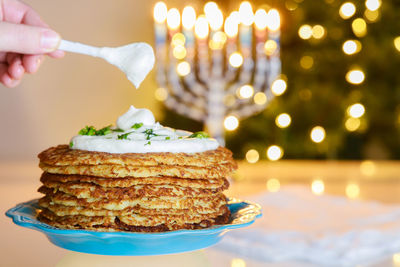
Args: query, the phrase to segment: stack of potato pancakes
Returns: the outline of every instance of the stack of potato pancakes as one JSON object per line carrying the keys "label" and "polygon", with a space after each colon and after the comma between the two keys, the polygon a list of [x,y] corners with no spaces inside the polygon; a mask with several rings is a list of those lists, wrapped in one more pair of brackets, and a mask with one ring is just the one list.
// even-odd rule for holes
{"label": "stack of potato pancakes", "polygon": [[222,147],[213,150],[197,153],[130,153],[120,154],[70,149],[68,145],[61,145],[56,147],[49,148],[38,155],[40,162],[39,166],[44,172],[41,177],[42,186],[37,190],[46,195],[38,201],[41,208],[38,214],[39,220],[55,227],[66,229],[82,229],[104,231],[158,232],[182,229],[199,229],[209,227],[213,225],[227,223],[230,215],[226,198],[222,192],[228,188],[229,184],[226,178],[237,168],[230,151]]}

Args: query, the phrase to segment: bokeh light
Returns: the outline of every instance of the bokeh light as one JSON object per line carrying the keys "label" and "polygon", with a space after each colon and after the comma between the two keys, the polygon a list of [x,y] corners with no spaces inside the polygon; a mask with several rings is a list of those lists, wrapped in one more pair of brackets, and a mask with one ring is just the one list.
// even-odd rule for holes
{"label": "bokeh light", "polygon": [[378,9],[381,5],[381,1],[379,0],[366,0],[365,5],[368,10],[374,11]]}
{"label": "bokeh light", "polygon": [[321,195],[323,194],[325,190],[325,186],[323,181],[319,179],[315,180],[314,180],[311,185],[311,191],[316,195]]}
{"label": "bokeh light", "polygon": [[357,53],[362,50],[362,43],[357,40],[348,40],[344,42],[342,48],[345,54],[350,55]]}
{"label": "bokeh light", "polygon": [[316,25],[312,27],[312,36],[316,39],[320,39],[324,37],[325,33],[325,28],[321,25]]}
{"label": "bokeh light", "polygon": [[186,53],[187,53],[185,48],[184,46],[178,45],[173,48],[173,56],[178,59],[182,59],[186,57]]}
{"label": "bokeh light", "polygon": [[230,65],[236,68],[240,67],[243,63],[243,57],[239,52],[235,52],[230,55],[229,60]]}
{"label": "bokeh light", "polygon": [[284,153],[283,149],[279,146],[275,145],[272,145],[268,147],[266,153],[267,158],[272,161],[276,161],[282,158]]}
{"label": "bokeh light", "polygon": [[239,124],[239,120],[234,116],[232,115],[230,115],[226,117],[224,121],[224,126],[226,130],[231,131],[232,131],[238,128]]}
{"label": "bokeh light", "polygon": [[396,49],[400,52],[400,36],[399,36],[395,38],[394,39],[394,45]]}
{"label": "bokeh light", "polygon": [[274,9],[270,9],[268,13],[268,26],[269,30],[273,31],[277,31],[280,27],[281,21],[280,15],[278,11],[279,10]]}
{"label": "bokeh light", "polygon": [[277,79],[272,83],[271,88],[272,93],[276,96],[279,96],[283,94],[286,90],[287,86],[286,81],[285,81],[282,79]]}
{"label": "bokeh light", "polygon": [[168,93],[166,89],[161,87],[160,87],[155,90],[155,96],[156,100],[161,101],[165,101],[167,99],[168,95]]}
{"label": "bokeh light", "polygon": [[219,32],[214,33],[211,40],[210,40],[209,44],[210,48],[214,50],[218,49],[222,49],[227,40],[227,37],[225,33],[221,31],[217,31]]}
{"label": "bokeh light", "polygon": [[202,15],[198,17],[195,23],[195,32],[196,36],[200,39],[204,39],[208,36],[209,32],[209,27],[208,22],[205,16],[203,15]]}
{"label": "bokeh light", "polygon": [[359,128],[361,124],[361,123],[360,119],[356,118],[353,118],[351,117],[347,119],[345,123],[345,127],[349,132],[353,132],[359,129]]}
{"label": "bokeh light", "polygon": [[354,4],[350,2],[345,2],[347,3],[342,4],[339,10],[339,14],[343,19],[347,19],[351,17],[355,14],[356,10],[356,8]]}
{"label": "bokeh light", "polygon": [[364,115],[365,111],[365,107],[361,104],[360,103],[356,103],[356,104],[351,105],[347,110],[348,115],[354,118],[359,118]]}
{"label": "bokeh light", "polygon": [[307,25],[303,25],[299,28],[298,33],[300,37],[301,38],[307,40],[305,39],[310,39],[312,37],[313,31],[312,33],[312,28],[311,26],[306,24]]}
{"label": "bokeh light", "polygon": [[191,70],[190,64],[188,62],[184,61],[182,62],[180,62],[177,66],[177,73],[181,76],[185,76],[189,74]]}
{"label": "bokeh light", "polygon": [[250,163],[256,163],[259,159],[259,155],[258,151],[254,149],[251,149],[247,151],[246,156],[245,156],[247,161]]}
{"label": "bokeh light", "polygon": [[262,30],[266,29],[266,28],[268,25],[268,16],[267,12],[263,9],[258,9],[255,14],[254,17],[254,22],[257,29]]}
{"label": "bokeh light", "polygon": [[372,11],[368,9],[367,8],[364,12],[364,17],[370,22],[375,22],[379,19],[380,15],[379,9]]}
{"label": "bokeh light", "polygon": [[320,143],[325,139],[326,133],[324,128],[320,126],[315,126],[311,131],[310,136],[311,140],[316,143]]}
{"label": "bokeh light", "polygon": [[394,255],[393,253],[392,260],[393,262],[396,266],[400,264],[400,253],[395,253]]}
{"label": "bokeh light", "polygon": [[211,1],[209,2],[207,2],[204,6],[203,10],[205,14],[210,13],[211,13],[216,10],[218,9],[218,5],[215,2]]}
{"label": "bokeh light", "polygon": [[181,33],[175,33],[172,38],[171,43],[174,46],[184,46],[185,44],[186,39],[184,35]]}
{"label": "bokeh light", "polygon": [[365,160],[360,163],[360,171],[363,175],[367,176],[371,176],[375,175],[376,171],[376,166],[374,162],[370,160]]}
{"label": "bokeh light", "polygon": [[364,19],[360,18],[356,18],[352,23],[352,29],[354,33],[357,37],[362,37],[366,35],[367,33],[367,25]]}
{"label": "bokeh light", "polygon": [[180,24],[180,14],[178,10],[179,9],[173,8],[169,10],[167,14],[167,24],[170,29],[175,30],[179,28]]}
{"label": "bokeh light", "polygon": [[252,86],[250,85],[245,85],[239,88],[239,94],[238,94],[240,98],[246,99],[252,97],[254,93],[254,90]]}
{"label": "bokeh light", "polygon": [[227,35],[231,38],[235,37],[238,33],[238,28],[239,22],[238,15],[234,15],[237,13],[237,10],[235,14],[235,12],[230,13],[232,14],[226,18],[224,26],[224,30]]}
{"label": "bokeh light", "polygon": [[271,56],[276,50],[278,46],[276,42],[277,41],[271,40],[267,40],[265,43],[264,48],[266,55]]}
{"label": "bokeh light", "polygon": [[245,1],[241,3],[239,9],[239,18],[241,23],[247,26],[250,26],[254,21],[254,15],[252,7],[250,3],[251,2]]}
{"label": "bokeh light", "polygon": [[360,191],[359,185],[355,183],[351,183],[347,185],[345,189],[346,196],[351,199],[355,199],[359,197]]}
{"label": "bokeh light", "polygon": [[205,13],[207,19],[211,29],[215,31],[216,31],[222,28],[224,20],[223,19],[223,15],[221,10],[217,8],[218,9],[212,10],[209,12]]}
{"label": "bokeh light", "polygon": [[364,81],[365,77],[365,75],[363,71],[359,69],[355,69],[348,71],[346,75],[346,79],[349,83],[354,84],[360,84]]}
{"label": "bokeh light", "polygon": [[280,128],[284,128],[288,127],[291,123],[291,118],[289,114],[285,113],[282,113],[278,115],[275,120],[276,125]]}
{"label": "bokeh light", "polygon": [[268,179],[266,185],[268,191],[271,192],[278,192],[280,188],[280,184],[279,180],[275,178],[270,178],[272,179]]}
{"label": "bokeh light", "polygon": [[314,64],[314,60],[313,57],[309,56],[302,56],[300,60],[300,65],[302,68],[307,70],[312,68]]}
{"label": "bokeh light", "polygon": [[182,24],[185,29],[190,30],[194,27],[196,20],[196,13],[193,7],[191,6],[187,6],[183,9],[182,14]]}
{"label": "bokeh light", "polygon": [[231,267],[246,267],[246,263],[243,259],[239,258],[233,258],[231,261]]}
{"label": "bokeh light", "polygon": [[168,9],[167,8],[166,4],[163,2],[157,2],[154,7],[153,11],[153,15],[154,19],[157,23],[164,23],[167,18]]}
{"label": "bokeh light", "polygon": [[257,92],[254,96],[254,100],[255,104],[260,105],[264,105],[267,101],[267,95],[266,97],[265,93],[261,92]]}

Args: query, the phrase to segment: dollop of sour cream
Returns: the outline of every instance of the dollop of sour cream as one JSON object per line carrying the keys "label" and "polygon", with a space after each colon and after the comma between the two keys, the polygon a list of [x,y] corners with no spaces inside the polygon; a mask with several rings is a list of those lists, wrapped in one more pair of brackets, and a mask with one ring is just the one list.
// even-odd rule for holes
{"label": "dollop of sour cream", "polygon": [[100,53],[104,59],[105,59],[110,63],[121,69],[126,75],[129,80],[138,88],[147,75],[153,67],[155,62],[155,58],[154,53],[152,48],[149,44],[145,43],[134,43],[115,48],[104,47],[100,49]]}
{"label": "dollop of sour cream", "polygon": [[137,109],[132,105],[128,111],[117,119],[116,128],[111,128],[110,134],[102,135],[80,135],[74,136],[71,140],[70,145],[72,149],[76,149],[112,153],[147,153],[151,152],[194,153],[202,152],[218,148],[219,144],[214,138],[203,138],[189,137],[192,133],[187,131],[179,130],[163,126],[155,120],[153,113],[147,109]]}

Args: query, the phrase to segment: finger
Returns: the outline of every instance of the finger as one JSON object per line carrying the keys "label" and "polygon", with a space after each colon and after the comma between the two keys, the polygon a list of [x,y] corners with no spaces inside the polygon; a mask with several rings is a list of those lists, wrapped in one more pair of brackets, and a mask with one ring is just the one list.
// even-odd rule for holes
{"label": "finger", "polygon": [[22,58],[22,64],[26,72],[31,74],[35,73],[38,69],[40,65],[43,60],[43,55],[24,55]]}
{"label": "finger", "polygon": [[8,53],[2,52],[0,52],[0,63],[6,62],[6,58]]}
{"label": "finger", "polygon": [[4,84],[7,87],[11,88],[17,86],[20,82],[20,80],[13,80],[8,73],[8,65],[4,64],[0,64],[0,82]]}
{"label": "finger", "polygon": [[61,58],[65,56],[65,52],[60,50],[56,50],[56,51],[50,53],[47,55],[53,58]]}
{"label": "finger", "polygon": [[10,0],[3,0],[3,8],[2,12],[3,16],[2,20],[5,21],[17,24],[25,24],[34,26],[38,26],[48,28],[48,25],[42,21],[39,15],[28,5],[20,1]]}
{"label": "finger", "polygon": [[21,79],[25,71],[23,65],[22,67],[22,62],[20,54],[14,57],[14,58],[9,64],[8,72],[11,78],[15,80],[17,79]]}
{"label": "finger", "polygon": [[0,22],[0,51],[7,52],[14,52],[24,54],[42,54],[52,52],[58,48],[61,38],[59,34],[49,29],[44,28],[5,22]]}

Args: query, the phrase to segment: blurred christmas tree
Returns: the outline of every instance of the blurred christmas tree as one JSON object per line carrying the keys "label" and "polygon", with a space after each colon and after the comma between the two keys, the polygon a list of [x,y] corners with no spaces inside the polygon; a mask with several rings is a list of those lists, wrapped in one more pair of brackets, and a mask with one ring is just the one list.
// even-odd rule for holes
{"label": "blurred christmas tree", "polygon": [[[347,2],[335,0],[316,1],[308,0],[289,0],[285,1],[270,1],[269,5],[279,9],[282,17],[282,32],[281,47],[282,69],[287,86],[285,93],[274,98],[265,111],[241,122],[238,128],[227,133],[226,146],[232,150],[237,158],[244,158],[247,152],[248,159],[255,161],[258,157],[274,159],[285,158],[351,159],[372,158],[400,159],[400,140],[398,136],[400,128],[400,75],[398,71],[400,62],[400,2],[374,0]],[[170,111],[166,111],[165,124],[192,130],[200,130],[203,125],[181,117]],[[261,6],[265,1],[251,1],[255,7]],[[231,2],[225,6],[235,4]]]}

